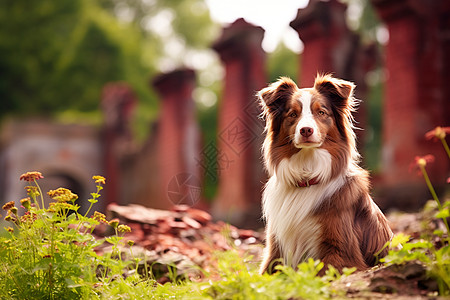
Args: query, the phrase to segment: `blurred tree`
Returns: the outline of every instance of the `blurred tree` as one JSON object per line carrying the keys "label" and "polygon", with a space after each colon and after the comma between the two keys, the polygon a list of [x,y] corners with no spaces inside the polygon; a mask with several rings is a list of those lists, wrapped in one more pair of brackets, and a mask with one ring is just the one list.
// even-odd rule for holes
{"label": "blurred tree", "polygon": [[[142,105],[153,111],[157,105],[155,95],[149,90],[148,81],[152,74],[162,69],[166,70],[183,64],[190,50],[207,46],[213,38],[212,23],[203,0],[170,1],[156,0],[62,0],[58,1],[44,0],[31,2],[22,0],[4,0],[0,4],[0,118],[8,114],[50,114],[67,110],[92,111],[97,109],[102,87],[106,82],[123,80],[131,84],[138,94]],[[171,62],[164,66],[164,59]],[[175,56],[176,62],[169,59]]]}
{"label": "blurred tree", "polygon": [[[108,81],[136,79],[143,75],[148,77],[148,71],[139,66],[141,40],[139,32],[128,26],[123,26],[113,17],[93,1],[53,1],[47,0],[34,2],[2,0],[0,11],[0,74],[1,114],[14,113],[47,114],[67,109],[75,109],[86,111],[97,109],[101,88]],[[138,88],[145,82],[134,81],[136,87],[144,97],[149,95],[149,91]]]}

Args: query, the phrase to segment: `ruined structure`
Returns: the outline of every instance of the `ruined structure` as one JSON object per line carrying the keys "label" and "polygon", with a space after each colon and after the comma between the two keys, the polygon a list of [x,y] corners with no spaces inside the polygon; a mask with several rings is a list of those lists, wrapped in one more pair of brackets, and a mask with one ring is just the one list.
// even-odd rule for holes
{"label": "ruined structure", "polygon": [[450,126],[450,90],[448,82],[450,76],[448,70],[450,59],[450,2],[445,0],[433,1],[399,0],[371,0],[389,31],[389,41],[385,49],[385,66],[387,77],[385,84],[383,122],[383,172],[382,176],[387,200],[392,199],[403,202],[404,206],[417,207],[429,195],[422,185],[422,178],[409,170],[415,155],[433,154],[437,162],[427,167],[436,186],[444,186],[449,170],[449,161],[440,143],[425,140],[424,134],[437,126]]}
{"label": "ruined structure", "polygon": [[[151,84],[159,94],[161,101],[159,118],[151,126],[150,135],[142,147],[137,147],[131,133],[131,122],[137,99],[129,85],[122,82],[106,84],[100,101],[105,121],[101,128],[55,123],[39,120],[5,122],[0,140],[0,199],[4,202],[20,199],[25,184],[18,181],[20,174],[30,170],[40,170],[47,179],[42,181],[44,190],[61,186],[69,187],[83,199],[88,199],[89,193],[95,190],[91,177],[96,174],[103,174],[108,180],[102,202],[122,204],[134,203],[156,208],[167,209],[177,204],[208,208],[202,198],[202,182],[206,174],[205,159],[217,158],[217,167],[213,176],[217,177],[218,191],[209,208],[214,218],[225,220],[241,226],[254,225],[260,220],[260,198],[263,184],[266,180],[260,150],[263,139],[263,121],[258,118],[260,112],[255,93],[268,84],[265,69],[265,54],[261,46],[264,30],[240,19],[225,28],[213,48],[219,55],[225,71],[218,112],[217,145],[202,143],[196,117],[192,93],[196,85],[195,74],[193,70],[179,69],[153,78]],[[444,186],[449,173],[449,163],[441,144],[425,140],[424,134],[436,126],[450,126],[450,71],[450,2],[442,0],[431,1],[409,0],[371,0],[382,20],[389,30],[389,41],[385,48],[384,66],[386,75],[384,91],[382,169],[375,187],[378,192],[377,201],[381,207],[419,208],[429,196],[422,179],[409,169],[416,155],[434,154],[436,162],[427,167],[436,186]],[[345,19],[346,6],[337,0],[322,1],[311,0],[308,7],[300,10],[291,24],[305,44],[299,69],[299,78],[295,79],[301,88],[311,86],[316,74],[330,72],[337,76],[357,83],[356,98],[367,100],[366,74],[378,63],[379,55],[374,45],[363,45],[358,35],[348,29]],[[357,115],[358,127],[366,127],[365,107],[361,106]],[[358,131],[359,139],[364,140],[364,131]]]}
{"label": "ruined structure", "polygon": [[218,193],[213,205],[212,212],[214,217],[230,221],[238,225],[248,221],[249,217],[253,220],[258,220],[260,213],[260,199],[262,184],[264,180],[260,149],[262,142],[263,122],[258,118],[259,112],[259,107],[255,96],[256,92],[265,86],[267,81],[264,68],[265,60],[265,54],[261,46],[264,32],[262,28],[253,26],[240,18],[223,31],[222,35],[213,47],[218,52],[225,68],[225,74],[222,99],[219,104],[217,152],[219,161],[219,180]]}

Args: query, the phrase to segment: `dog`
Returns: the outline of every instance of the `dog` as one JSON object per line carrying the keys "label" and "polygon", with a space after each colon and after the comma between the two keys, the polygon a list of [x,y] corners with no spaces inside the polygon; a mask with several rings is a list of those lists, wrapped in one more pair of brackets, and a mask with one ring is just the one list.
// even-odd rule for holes
{"label": "dog", "polygon": [[369,173],[358,165],[360,156],[357,150],[352,115],[356,108],[357,101],[353,95],[355,85],[351,82],[335,78],[331,75],[317,75],[313,88],[298,88],[293,80],[283,77],[257,93],[266,123],[263,150],[264,162],[269,178],[262,195],[262,203],[263,217],[266,223],[266,244],[259,273],[274,272],[274,265],[280,262],[295,268],[302,262],[310,258],[321,260],[325,266],[331,265],[340,271],[345,267],[354,267],[358,270],[363,270],[375,265],[377,261],[377,251],[380,257],[387,255],[387,249],[383,249],[385,243],[391,239],[393,234],[384,215],[369,195]]}

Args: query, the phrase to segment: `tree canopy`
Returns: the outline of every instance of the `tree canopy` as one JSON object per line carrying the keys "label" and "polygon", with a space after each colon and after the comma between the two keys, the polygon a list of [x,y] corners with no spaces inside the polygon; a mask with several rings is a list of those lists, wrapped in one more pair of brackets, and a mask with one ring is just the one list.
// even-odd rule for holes
{"label": "tree canopy", "polygon": [[[172,1],[122,0],[43,0],[39,1],[5,0],[0,3],[0,98],[0,118],[8,114],[46,114],[72,109],[82,111],[92,111],[97,109],[101,91],[104,84],[111,81],[125,81],[132,85],[138,94],[141,102],[150,107],[155,107],[157,102],[148,85],[149,78],[162,68],[162,62],[171,60],[169,48],[178,48],[178,52],[185,53],[191,48],[201,48],[211,42],[214,27],[203,0]],[[177,67],[183,61],[175,61],[171,67]]]}

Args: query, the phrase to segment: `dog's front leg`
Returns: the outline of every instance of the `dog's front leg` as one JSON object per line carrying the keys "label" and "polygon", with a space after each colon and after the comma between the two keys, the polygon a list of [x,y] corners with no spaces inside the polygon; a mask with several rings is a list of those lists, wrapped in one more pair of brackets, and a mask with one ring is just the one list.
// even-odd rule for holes
{"label": "dog's front leg", "polygon": [[275,265],[277,264],[277,260],[281,257],[278,243],[276,240],[275,236],[270,232],[270,228],[268,227],[267,226],[266,241],[266,246],[264,250],[263,259],[260,268],[260,274],[267,272],[270,274],[272,274],[274,270]]}

